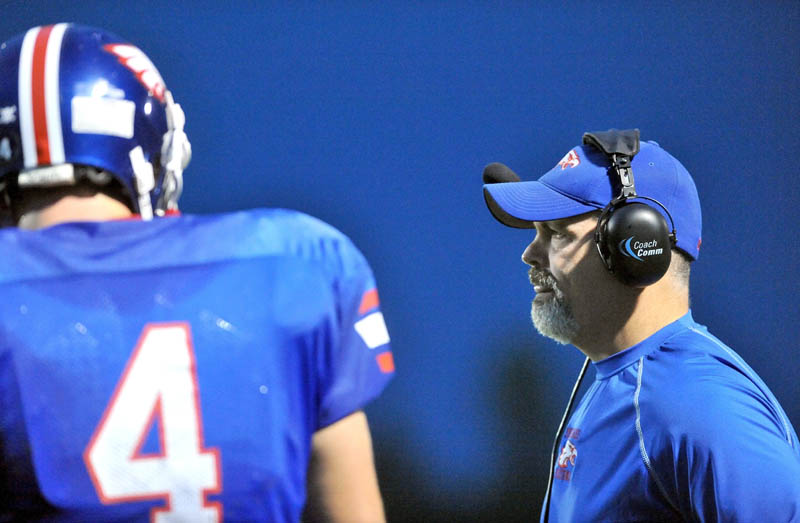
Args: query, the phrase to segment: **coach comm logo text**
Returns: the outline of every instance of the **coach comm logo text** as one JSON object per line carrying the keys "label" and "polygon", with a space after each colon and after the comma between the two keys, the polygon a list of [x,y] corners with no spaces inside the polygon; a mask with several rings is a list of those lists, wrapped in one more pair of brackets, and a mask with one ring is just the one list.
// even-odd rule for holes
{"label": "coach comm logo text", "polygon": [[623,255],[630,257],[638,261],[644,261],[644,257],[660,255],[663,254],[663,248],[658,247],[658,242],[654,239],[648,242],[633,241],[633,236],[619,242],[619,251],[623,253]]}

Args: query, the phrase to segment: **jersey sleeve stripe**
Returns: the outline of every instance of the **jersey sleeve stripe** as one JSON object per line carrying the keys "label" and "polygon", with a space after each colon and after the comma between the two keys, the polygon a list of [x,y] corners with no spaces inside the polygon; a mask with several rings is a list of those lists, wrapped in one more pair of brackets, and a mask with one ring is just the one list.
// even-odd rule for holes
{"label": "jersey sleeve stripe", "polygon": [[359,315],[362,315],[371,310],[379,306],[379,299],[376,287],[364,292],[358,311]]}
{"label": "jersey sleeve stripe", "polygon": [[360,320],[355,323],[354,327],[357,332],[369,349],[374,349],[382,345],[389,343],[390,339],[383,316],[381,312],[375,312]]}
{"label": "jersey sleeve stripe", "polygon": [[378,365],[381,372],[385,374],[391,373],[395,371],[395,366],[393,358],[393,355],[391,351],[386,351],[376,356],[376,361]]}

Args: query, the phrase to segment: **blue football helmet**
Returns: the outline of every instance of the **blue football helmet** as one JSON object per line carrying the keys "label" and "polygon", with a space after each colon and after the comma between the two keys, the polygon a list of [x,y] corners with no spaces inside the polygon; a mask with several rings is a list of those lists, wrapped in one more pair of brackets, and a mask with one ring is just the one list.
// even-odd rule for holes
{"label": "blue football helmet", "polygon": [[175,210],[182,188],[182,173],[191,156],[191,147],[184,130],[185,117],[179,105],[175,103],[160,74],[146,55],[133,45],[106,31],[78,25],[61,23],[56,25],[36,27],[0,45],[0,190],[13,181],[20,188],[75,184],[86,170],[77,166],[89,166],[90,180],[100,182],[104,171],[122,183],[132,207],[145,220]]}

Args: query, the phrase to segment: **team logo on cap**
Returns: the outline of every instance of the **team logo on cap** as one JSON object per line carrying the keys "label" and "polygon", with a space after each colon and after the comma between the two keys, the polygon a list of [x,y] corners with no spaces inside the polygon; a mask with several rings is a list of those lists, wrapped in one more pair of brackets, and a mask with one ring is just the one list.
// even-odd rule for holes
{"label": "team logo on cap", "polygon": [[558,164],[563,171],[567,168],[571,168],[575,167],[580,164],[580,159],[575,150],[571,150],[564,156]]}

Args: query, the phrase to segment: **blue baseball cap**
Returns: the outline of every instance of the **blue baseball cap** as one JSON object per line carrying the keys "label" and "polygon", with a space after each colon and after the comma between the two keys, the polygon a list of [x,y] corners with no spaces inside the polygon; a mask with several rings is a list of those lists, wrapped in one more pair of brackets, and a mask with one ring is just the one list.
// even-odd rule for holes
{"label": "blue baseball cap", "polygon": [[[609,171],[610,161],[603,152],[591,145],[580,145],[568,152],[560,162],[536,181],[515,181],[485,184],[483,190],[487,205],[496,219],[508,226],[520,228],[534,228],[533,222],[562,219],[602,209],[619,194],[619,183]],[[634,156],[631,164],[637,195],[655,199],[667,208],[674,222],[678,248],[694,259],[698,259],[701,240],[701,211],[698,193],[692,177],[681,163],[653,141],[641,141],[639,153]],[[647,200],[640,199],[635,201],[647,204],[661,212],[669,224],[670,220],[658,206]]]}

